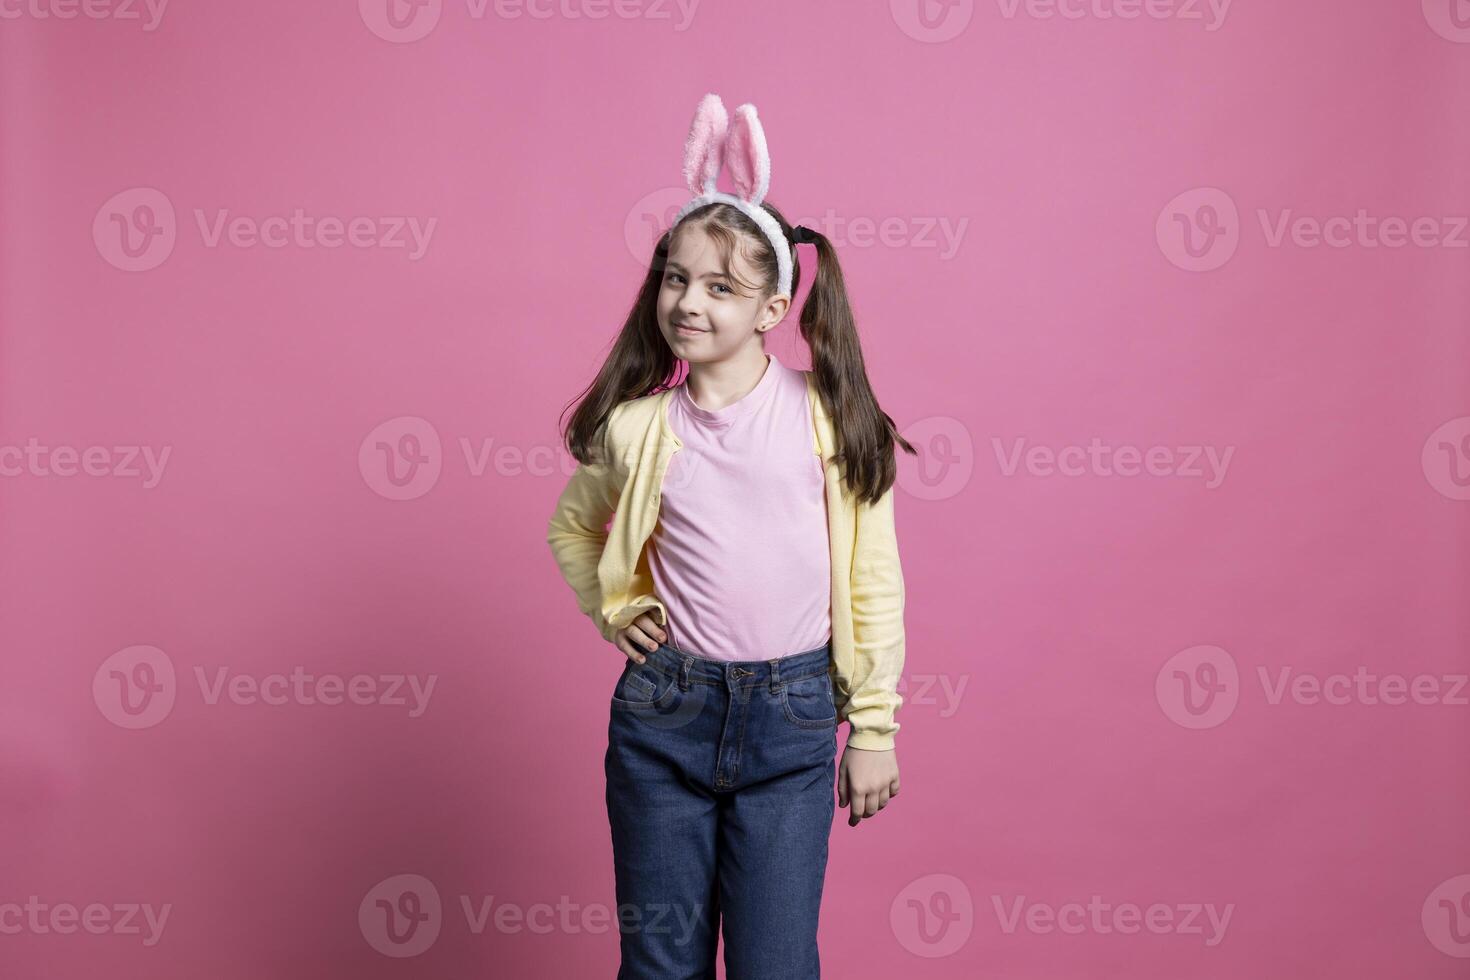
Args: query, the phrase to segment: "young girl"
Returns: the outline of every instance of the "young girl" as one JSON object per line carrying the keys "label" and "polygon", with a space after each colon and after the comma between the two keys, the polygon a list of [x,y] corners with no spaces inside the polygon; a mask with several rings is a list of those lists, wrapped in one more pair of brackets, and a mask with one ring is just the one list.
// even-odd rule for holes
{"label": "young girl", "polygon": [[[834,780],[851,827],[882,810],[900,789],[894,742],[904,648],[904,586],[893,526],[894,444],[914,454],[870,389],[835,250],[823,235],[788,223],[765,198],[770,165],[755,107],[742,104],[730,120],[716,95],[702,99],[686,145],[685,174],[694,195],[659,242],[639,296],[599,374],[580,398],[565,437],[578,463],[549,522],[548,543],[583,612],[627,658],[611,698],[605,798],[612,834],[622,956],[619,980],[712,977],[721,928],[729,980],[818,978],[817,926],[834,808]],[[794,245],[815,244],[818,270],[799,324],[812,356],[811,372],[794,370],[764,351],[764,336],[781,322],[801,281]],[[851,726],[839,770],[833,763],[839,721]],[[723,164],[737,188],[734,196],[714,189]],[[683,383],[672,384],[680,361],[689,366]]]}

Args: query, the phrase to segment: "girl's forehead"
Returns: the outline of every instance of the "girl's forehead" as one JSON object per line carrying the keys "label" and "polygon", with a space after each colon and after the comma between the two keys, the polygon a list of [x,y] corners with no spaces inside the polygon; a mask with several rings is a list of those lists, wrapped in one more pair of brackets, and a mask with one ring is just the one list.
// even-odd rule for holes
{"label": "girl's forehead", "polygon": [[[720,246],[701,226],[680,228],[676,233],[669,254],[669,260],[678,264],[695,273],[720,272],[723,268]],[[748,271],[750,266],[744,254],[744,244],[739,237],[730,257],[731,270],[738,273]]]}

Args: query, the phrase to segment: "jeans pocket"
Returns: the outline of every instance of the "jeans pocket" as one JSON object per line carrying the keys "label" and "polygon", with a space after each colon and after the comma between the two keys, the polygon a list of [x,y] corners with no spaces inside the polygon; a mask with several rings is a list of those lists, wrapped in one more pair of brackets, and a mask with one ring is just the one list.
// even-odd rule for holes
{"label": "jeans pocket", "polygon": [[618,681],[611,700],[614,707],[633,710],[651,710],[668,703],[677,687],[677,678],[647,664],[640,665],[629,661]]}
{"label": "jeans pocket", "polygon": [[830,674],[824,672],[781,684],[780,698],[783,712],[788,721],[800,728],[819,729],[836,727],[837,715]]}

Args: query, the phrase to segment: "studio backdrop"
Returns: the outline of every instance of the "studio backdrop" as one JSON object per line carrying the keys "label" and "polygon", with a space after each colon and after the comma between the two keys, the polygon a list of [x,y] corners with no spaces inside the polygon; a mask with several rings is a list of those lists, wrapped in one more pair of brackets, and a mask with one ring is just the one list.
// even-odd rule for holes
{"label": "studio backdrop", "polygon": [[[0,973],[6,977],[329,978],[605,977],[616,969],[618,937],[602,767],[611,692],[624,658],[580,613],[546,546],[547,519],[575,463],[559,438],[564,412],[604,362],[667,222],[687,198],[679,152],[692,108],[706,91],[757,104],[776,157],[768,200],[837,245],[874,391],[919,456],[902,455],[894,507],[907,591],[899,798],[856,829],[834,821],[821,925],[822,968],[832,977],[1453,979],[1470,969],[1470,10],[1464,0],[1047,0],[737,3],[726,0],[261,0],[0,0]],[[810,364],[792,314],[767,340],[785,365]]]}

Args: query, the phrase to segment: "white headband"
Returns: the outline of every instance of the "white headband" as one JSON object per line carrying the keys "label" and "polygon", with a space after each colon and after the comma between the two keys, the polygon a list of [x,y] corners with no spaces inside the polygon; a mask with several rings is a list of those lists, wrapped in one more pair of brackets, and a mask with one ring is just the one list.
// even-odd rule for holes
{"label": "white headband", "polygon": [[[762,127],[753,104],[748,103],[738,106],[731,121],[718,95],[709,92],[699,103],[685,146],[684,176],[691,191],[696,195],[679,210],[671,228],[695,209],[713,203],[725,203],[737,208],[754,222],[769,240],[777,257],[778,277],[776,294],[790,297],[793,269],[791,249],[776,219],[760,206],[769,188],[770,160]],[[738,192],[734,195],[716,190],[716,181],[722,167],[729,172]]]}

